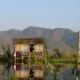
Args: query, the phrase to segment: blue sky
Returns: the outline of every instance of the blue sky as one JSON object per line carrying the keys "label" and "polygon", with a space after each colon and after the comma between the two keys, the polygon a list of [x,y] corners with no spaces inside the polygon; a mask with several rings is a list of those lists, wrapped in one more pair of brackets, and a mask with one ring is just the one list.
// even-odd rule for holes
{"label": "blue sky", "polygon": [[58,27],[65,28],[69,28],[75,31],[79,31],[80,29],[80,0],[0,0],[0,31],[2,30],[6,30],[11,29],[13,28],[22,30],[23,29],[29,26],[35,26],[40,27],[51,28],[53,29]]}

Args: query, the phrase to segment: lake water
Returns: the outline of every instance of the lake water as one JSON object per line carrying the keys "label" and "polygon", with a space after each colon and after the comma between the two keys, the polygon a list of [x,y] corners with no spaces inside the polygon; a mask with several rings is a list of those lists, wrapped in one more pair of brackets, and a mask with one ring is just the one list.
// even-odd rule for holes
{"label": "lake water", "polygon": [[[59,69],[55,71],[55,74],[53,70],[53,74],[49,71],[48,74],[46,74],[46,77],[44,77],[45,80],[54,80],[54,77],[57,77],[57,79],[56,80],[76,80],[76,70],[75,71],[74,74],[72,74],[72,67],[68,65],[63,65],[64,66],[58,67]],[[7,64],[5,65],[5,64],[0,64],[0,80],[17,80],[15,79],[15,69],[14,69],[14,66],[12,65],[10,66],[10,68],[8,68]],[[26,71],[27,68],[25,68],[23,63],[23,68],[21,69],[21,67],[22,65],[20,66],[18,65],[18,69],[21,69],[22,71]],[[24,79],[18,79],[18,80],[24,80]],[[47,71],[46,69],[45,71]],[[46,73],[46,72],[45,73]],[[26,74],[27,75],[27,74]],[[24,75],[23,75],[24,76]]]}
{"label": "lake water", "polygon": [[8,66],[4,64],[0,64],[0,80],[9,80],[11,76],[14,76],[14,70],[11,65],[10,69],[7,68]]}

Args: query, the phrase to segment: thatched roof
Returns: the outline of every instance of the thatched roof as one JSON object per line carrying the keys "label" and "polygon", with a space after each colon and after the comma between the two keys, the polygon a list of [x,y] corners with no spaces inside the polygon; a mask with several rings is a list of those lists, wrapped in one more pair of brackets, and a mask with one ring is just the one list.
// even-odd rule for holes
{"label": "thatched roof", "polygon": [[23,43],[21,44],[25,43],[30,44],[30,43],[37,44],[43,44],[43,39],[41,38],[16,38],[14,39],[13,40],[14,45],[15,44],[19,43],[19,44]]}

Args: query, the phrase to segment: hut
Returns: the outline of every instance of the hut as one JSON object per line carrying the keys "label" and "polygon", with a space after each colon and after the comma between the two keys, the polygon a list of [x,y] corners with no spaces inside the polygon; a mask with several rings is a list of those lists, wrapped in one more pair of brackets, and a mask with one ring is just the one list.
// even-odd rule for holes
{"label": "hut", "polygon": [[[44,57],[44,43],[43,39],[39,38],[17,38],[13,39],[14,46],[14,50],[15,64],[15,76],[18,78],[23,78],[21,79],[25,78],[26,80],[30,78],[35,78],[35,80],[39,80],[37,79],[43,80],[44,72],[44,67],[40,62]],[[17,62],[19,59],[23,61],[21,62]]]}

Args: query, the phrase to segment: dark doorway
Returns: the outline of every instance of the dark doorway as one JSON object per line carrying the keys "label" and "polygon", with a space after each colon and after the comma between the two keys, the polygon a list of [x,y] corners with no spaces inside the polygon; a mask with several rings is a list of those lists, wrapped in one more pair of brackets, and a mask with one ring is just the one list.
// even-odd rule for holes
{"label": "dark doorway", "polygon": [[34,50],[34,44],[30,44],[30,52],[33,52]]}

